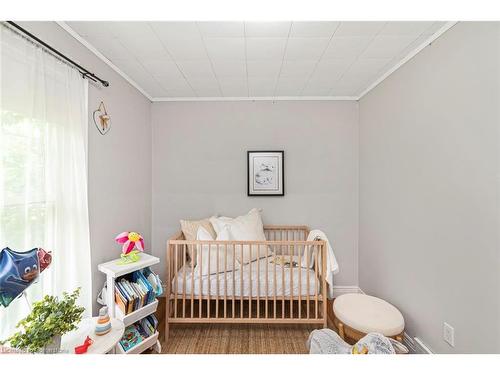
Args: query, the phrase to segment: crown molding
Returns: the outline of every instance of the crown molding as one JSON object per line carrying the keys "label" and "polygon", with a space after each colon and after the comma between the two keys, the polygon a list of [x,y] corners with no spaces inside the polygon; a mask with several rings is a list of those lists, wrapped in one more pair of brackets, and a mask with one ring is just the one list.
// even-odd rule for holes
{"label": "crown molding", "polygon": [[205,101],[215,101],[219,102],[234,101],[357,101],[359,97],[353,96],[282,96],[278,97],[162,97],[152,98],[152,102],[182,102]]}
{"label": "crown molding", "polygon": [[377,79],[371,84],[358,96],[358,101],[362,98],[387,78],[415,56],[421,51],[429,45],[452,27],[458,23],[458,21],[451,21],[453,22],[448,22],[441,28],[422,43],[407,55],[398,63],[390,69]]}
{"label": "crown molding", "polygon": [[114,64],[107,58],[96,48],[84,38],[71,28],[66,22],[60,21],[55,21],[59,26],[67,32],[74,38],[83,45],[124,79],[135,88],[149,100],[152,101],[152,97],[137,83]]}
{"label": "crown molding", "polygon": [[455,21],[448,22],[441,28],[404,57],[404,58],[374,81],[364,90],[357,96],[308,96],[268,97],[152,97],[136,82],[115,65],[90,43],[70,27],[66,22],[60,21],[56,21],[57,24],[74,38],[88,49],[134,87],[148,99],[152,102],[194,102],[201,101],[205,102],[246,101],[358,101],[366,95],[377,86],[434,41],[451,28],[459,22]]}

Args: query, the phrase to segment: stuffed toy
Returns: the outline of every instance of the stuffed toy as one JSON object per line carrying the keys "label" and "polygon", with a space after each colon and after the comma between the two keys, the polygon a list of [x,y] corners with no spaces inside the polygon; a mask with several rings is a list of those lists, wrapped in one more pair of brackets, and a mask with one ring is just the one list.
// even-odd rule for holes
{"label": "stuffed toy", "polygon": [[6,247],[0,251],[0,305],[6,307],[16,298],[22,294],[27,287],[28,287],[38,278],[39,274],[49,266],[52,258],[50,252],[47,252],[41,248],[35,248],[25,252],[18,252]]}
{"label": "stuffed toy", "polygon": [[144,242],[143,238],[139,233],[135,232],[121,232],[115,239],[116,242],[123,244],[122,249],[121,260],[120,264],[125,264],[135,262],[140,259],[139,252],[144,252]]}
{"label": "stuffed toy", "polygon": [[408,349],[402,344],[394,339],[388,338],[379,333],[369,333],[352,346],[342,340],[338,334],[330,329],[326,328],[314,330],[310,335],[306,345],[309,348],[310,354],[404,354],[408,353]]}

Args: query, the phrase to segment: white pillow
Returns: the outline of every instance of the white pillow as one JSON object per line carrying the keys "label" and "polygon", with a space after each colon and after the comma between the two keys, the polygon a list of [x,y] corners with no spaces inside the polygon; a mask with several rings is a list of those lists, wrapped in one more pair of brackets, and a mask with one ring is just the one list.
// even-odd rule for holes
{"label": "white pillow", "polygon": [[[235,218],[221,217],[211,217],[210,221],[216,232],[218,234],[226,228],[229,230],[230,239],[236,241],[266,241],[259,209],[254,208],[246,214]],[[240,263],[245,264],[262,257],[266,257],[271,254],[267,246],[260,245],[260,249],[258,252],[257,244],[251,247],[248,245],[243,246],[243,257],[242,255],[241,246],[236,246],[236,258]]]}
{"label": "white pillow", "polygon": [[[201,275],[217,274],[217,258],[219,261],[219,273],[226,271],[233,271],[233,253],[231,247],[227,246],[227,256],[225,256],[226,246],[222,245],[210,245],[198,245],[196,266],[194,272],[196,276],[200,276],[200,264],[201,266]],[[197,232],[197,240],[204,241],[214,241],[214,240],[210,233],[204,228],[200,226]],[[216,241],[227,241],[231,239],[227,228],[223,228],[217,235]],[[235,260],[235,268],[238,268],[239,264]]]}

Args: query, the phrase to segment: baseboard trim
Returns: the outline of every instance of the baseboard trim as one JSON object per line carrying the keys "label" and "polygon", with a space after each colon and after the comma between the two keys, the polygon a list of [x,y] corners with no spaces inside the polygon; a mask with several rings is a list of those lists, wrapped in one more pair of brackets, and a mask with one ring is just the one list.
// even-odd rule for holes
{"label": "baseboard trim", "polygon": [[361,289],[357,286],[346,286],[337,285],[333,286],[333,297],[335,298],[341,295],[349,293],[363,293]]}
{"label": "baseboard trim", "polygon": [[412,354],[433,354],[432,350],[426,345],[417,337],[412,337],[405,332],[404,335],[403,339],[403,343],[408,349],[411,355]]}

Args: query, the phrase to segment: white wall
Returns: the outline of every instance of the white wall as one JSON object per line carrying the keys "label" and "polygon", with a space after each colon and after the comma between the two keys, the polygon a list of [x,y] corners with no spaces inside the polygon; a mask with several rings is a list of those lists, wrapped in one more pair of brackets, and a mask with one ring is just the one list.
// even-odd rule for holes
{"label": "white wall", "polygon": [[[324,230],[333,242],[341,270],[335,281],[337,285],[357,285],[358,193],[358,108],[356,102],[166,102],[152,104],[153,143],[153,253],[164,260],[167,238],[180,229],[179,219],[196,219],[218,214],[233,216],[245,213],[253,207],[263,208],[263,221],[270,224],[304,224]],[[285,150],[285,197],[247,197],[247,150]]]}
{"label": "white wall", "polygon": [[[366,292],[390,300],[403,311],[409,334],[418,336],[435,351],[442,353],[500,352],[499,219],[499,86],[500,82],[499,67],[500,40],[498,23],[459,23],[386,80],[360,101],[360,287]],[[442,340],[443,321],[450,323],[455,329],[455,349]]]}
{"label": "white wall", "polygon": [[[92,260],[93,289],[94,301],[98,290],[102,287],[104,279],[97,269],[97,264],[119,257],[121,249],[114,241],[114,237],[119,233],[126,230],[140,231],[146,239],[146,247],[149,248],[151,233],[151,134],[150,101],[54,22],[21,22],[20,25],[87,68],[102,78],[111,82],[108,88],[89,84],[89,142],[88,146],[89,162],[88,168],[89,180],[89,208]],[[101,137],[91,118],[91,112],[98,108],[101,99],[105,102],[106,108],[112,119],[112,128],[107,135]]]}

